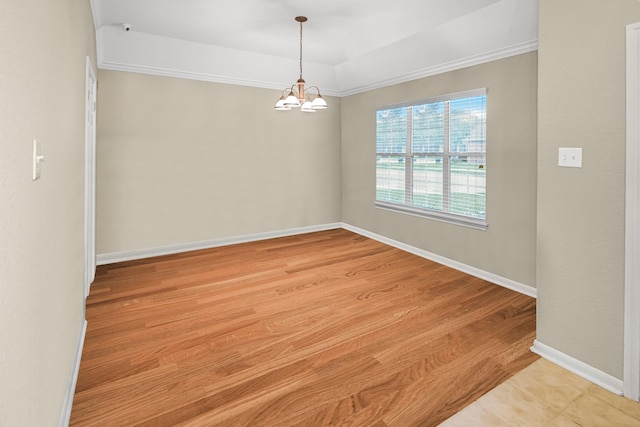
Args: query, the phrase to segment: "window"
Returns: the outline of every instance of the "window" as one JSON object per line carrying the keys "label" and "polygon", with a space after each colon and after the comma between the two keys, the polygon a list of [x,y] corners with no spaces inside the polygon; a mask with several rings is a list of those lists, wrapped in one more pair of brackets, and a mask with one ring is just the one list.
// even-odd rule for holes
{"label": "window", "polygon": [[433,98],[417,103],[379,108],[376,113],[376,206],[384,208],[428,217],[482,229],[486,229],[486,89],[472,91]]}

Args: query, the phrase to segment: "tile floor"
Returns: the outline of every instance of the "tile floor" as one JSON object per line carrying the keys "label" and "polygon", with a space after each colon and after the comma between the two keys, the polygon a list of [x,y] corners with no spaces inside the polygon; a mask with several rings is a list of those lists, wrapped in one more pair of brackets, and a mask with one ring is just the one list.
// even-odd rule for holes
{"label": "tile floor", "polygon": [[612,393],[544,359],[539,359],[531,365],[441,424],[440,427],[495,427],[513,426],[534,427],[538,426],[551,427],[622,427],[631,426],[640,427],[640,404]]}

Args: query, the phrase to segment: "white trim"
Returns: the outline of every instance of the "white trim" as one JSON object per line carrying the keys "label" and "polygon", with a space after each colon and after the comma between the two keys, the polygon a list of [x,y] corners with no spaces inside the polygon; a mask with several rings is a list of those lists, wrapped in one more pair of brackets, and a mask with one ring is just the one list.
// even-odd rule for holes
{"label": "white trim", "polygon": [[425,98],[420,98],[408,101],[397,103],[379,106],[376,107],[376,112],[384,110],[409,107],[418,106],[424,104],[436,103],[440,102],[458,100],[458,99],[475,97],[486,96],[488,91],[486,87],[481,87],[479,88],[433,96]]}
{"label": "white trim", "polygon": [[96,114],[97,92],[97,82],[96,73],[89,57],[87,55],[86,60],[85,114],[85,177],[84,224],[84,295],[85,299],[89,295],[91,283],[95,280],[96,258],[96,248],[95,244],[96,232],[96,219],[95,215],[96,197]]}
{"label": "white trim", "polygon": [[[194,72],[183,70],[174,70],[152,66],[128,64],[102,60],[99,64],[100,69],[152,75],[166,77],[178,78],[201,81],[226,84],[272,89],[282,91],[284,84],[278,83],[268,82],[217,75],[205,73]],[[330,89],[323,89],[322,94],[328,96],[341,96],[341,93]]]}
{"label": "white trim", "polygon": [[[538,50],[538,41],[534,40],[491,52],[473,56],[408,73],[402,75],[361,86],[343,90],[332,90],[328,88],[323,88],[323,95],[342,97],[353,95],[364,92],[452,71],[486,63]],[[219,83],[282,90],[282,84],[262,81],[236,78],[227,76],[142,65],[136,65],[112,61],[104,60],[103,55],[99,55],[98,65],[100,69],[129,72],[161,76]],[[99,39],[99,44],[103,43]]]}
{"label": "white trim", "polygon": [[97,264],[102,265],[125,261],[133,260],[192,251],[249,242],[269,239],[294,235],[341,228],[341,223],[333,223],[324,225],[312,226],[246,235],[215,239],[211,240],[180,244],[171,245],[160,247],[119,252],[102,254],[97,255]]}
{"label": "white trim", "polygon": [[453,61],[435,66],[408,73],[398,76],[369,84],[344,90],[341,92],[340,96],[349,96],[402,83],[474,66],[534,51],[538,50],[538,40],[533,40],[502,49]]}
{"label": "white trim", "polygon": [[61,427],[65,427],[69,425],[78,376],[87,328],[87,321],[83,319],[81,330],[78,338],[76,354],[74,362],[71,371],[60,420],[59,425]]}
{"label": "white trim", "polygon": [[98,27],[99,23],[103,21],[102,10],[99,6],[99,1],[97,0],[90,0],[90,9],[91,9],[94,26],[96,30],[100,27]]}
{"label": "white trim", "polygon": [[580,361],[536,340],[535,339],[531,350],[542,357],[604,388],[618,395],[622,395],[623,387],[623,381]]}
{"label": "white trim", "polygon": [[348,230],[362,235],[411,253],[420,257],[431,260],[471,275],[534,298],[538,295],[536,288],[485,271],[447,258],[415,247],[368,231],[348,224],[343,223],[342,227]]}
{"label": "white trim", "polygon": [[403,205],[380,201],[375,201],[374,205],[376,209],[381,209],[396,213],[400,213],[457,225],[475,229],[482,231],[486,231],[489,225],[486,221],[470,217],[466,217],[446,212],[431,211],[425,208],[424,209],[408,205]]}
{"label": "white trim", "polygon": [[627,96],[626,113],[626,191],[625,226],[625,289],[624,332],[624,395],[636,401],[640,400],[640,267],[638,263],[640,256],[640,199],[638,195],[640,191],[640,97],[640,22],[626,27],[627,50],[626,55],[626,92]]}
{"label": "white trim", "polygon": [[447,258],[412,246],[365,230],[345,223],[331,223],[323,225],[312,226],[224,238],[190,243],[171,245],[153,248],[102,254],[97,255],[97,265],[103,265],[120,262],[185,252],[269,239],[341,228],[373,239],[397,248],[436,262],[531,297],[536,298],[537,293],[535,288],[482,270]]}
{"label": "white trim", "polygon": [[262,240],[340,228],[365,236],[397,248],[436,262],[531,297],[536,298],[537,294],[536,288],[485,271],[409,245],[368,231],[345,223],[334,223],[322,225],[306,227],[225,238],[153,248],[114,253],[98,254],[96,264],[101,265],[172,254]]}

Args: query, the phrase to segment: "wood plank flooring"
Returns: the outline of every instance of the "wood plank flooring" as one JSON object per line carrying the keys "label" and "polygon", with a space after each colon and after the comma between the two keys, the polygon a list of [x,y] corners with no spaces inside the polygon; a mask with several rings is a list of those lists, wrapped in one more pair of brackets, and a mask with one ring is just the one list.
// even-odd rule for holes
{"label": "wood plank flooring", "polygon": [[535,335],[535,299],[520,294],[353,233],[339,229],[99,267],[87,304],[88,325],[70,426],[326,426],[435,426],[537,359],[529,350]]}

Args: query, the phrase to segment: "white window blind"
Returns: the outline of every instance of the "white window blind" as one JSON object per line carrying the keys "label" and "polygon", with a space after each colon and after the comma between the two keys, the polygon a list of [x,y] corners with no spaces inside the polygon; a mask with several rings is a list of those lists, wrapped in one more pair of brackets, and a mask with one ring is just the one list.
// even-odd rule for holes
{"label": "white window blind", "polygon": [[376,113],[376,206],[479,228],[486,229],[486,89],[471,91],[432,98],[416,103],[379,108]]}

